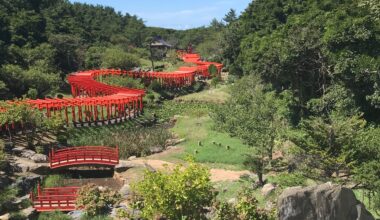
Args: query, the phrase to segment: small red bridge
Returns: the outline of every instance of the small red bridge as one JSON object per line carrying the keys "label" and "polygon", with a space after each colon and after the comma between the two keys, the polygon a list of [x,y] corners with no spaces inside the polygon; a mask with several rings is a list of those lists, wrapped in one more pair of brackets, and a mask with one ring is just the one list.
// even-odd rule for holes
{"label": "small red bridge", "polygon": [[92,146],[82,146],[80,147],[70,147],[56,150],[52,149],[49,156],[50,168],[53,169],[65,167],[84,165],[91,165],[114,166],[119,163],[119,151],[118,147]]}
{"label": "small red bridge", "polygon": [[76,203],[76,199],[78,195],[79,187],[67,187],[47,188],[41,189],[40,184],[38,184],[37,189],[37,196],[32,191],[30,194],[30,198],[36,211],[40,212],[53,211],[57,210],[60,211],[72,211],[77,209],[75,203]]}

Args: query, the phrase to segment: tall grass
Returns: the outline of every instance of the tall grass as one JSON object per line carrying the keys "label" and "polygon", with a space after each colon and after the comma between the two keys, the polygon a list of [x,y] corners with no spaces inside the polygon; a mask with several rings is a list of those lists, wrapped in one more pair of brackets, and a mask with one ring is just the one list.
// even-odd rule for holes
{"label": "tall grass", "polygon": [[154,127],[149,127],[121,125],[112,127],[107,126],[95,128],[88,128],[76,129],[70,132],[68,141],[69,145],[76,146],[118,146],[120,158],[124,159],[133,156],[145,156],[150,154],[151,147],[164,149],[166,141],[171,138],[171,133],[167,129],[158,126]]}

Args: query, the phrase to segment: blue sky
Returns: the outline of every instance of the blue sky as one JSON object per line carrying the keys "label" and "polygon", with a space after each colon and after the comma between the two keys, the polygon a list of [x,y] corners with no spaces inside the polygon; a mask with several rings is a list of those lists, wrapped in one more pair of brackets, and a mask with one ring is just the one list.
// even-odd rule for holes
{"label": "blue sky", "polygon": [[117,11],[121,11],[123,14],[127,12],[133,15],[136,15],[145,21],[146,25],[151,26],[180,29],[185,29],[208,25],[213,18],[221,20],[231,7],[239,13],[245,9],[252,0],[107,0],[69,0],[72,2],[78,2],[99,5],[111,6]]}

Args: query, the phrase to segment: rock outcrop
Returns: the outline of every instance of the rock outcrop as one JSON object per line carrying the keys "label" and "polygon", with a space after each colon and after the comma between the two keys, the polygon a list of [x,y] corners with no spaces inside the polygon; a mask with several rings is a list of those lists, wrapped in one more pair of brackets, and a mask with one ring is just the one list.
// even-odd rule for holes
{"label": "rock outcrop", "polygon": [[120,161],[118,165],[115,166],[114,170],[119,173],[121,173],[127,171],[129,169],[137,167],[139,167],[143,166],[132,161]]}
{"label": "rock outcrop", "polygon": [[19,190],[18,193],[20,195],[25,195],[30,193],[30,192],[33,188],[39,182],[41,182],[41,176],[37,175],[31,175],[29,176],[23,177],[19,177],[16,181],[16,182],[11,185]]}
{"label": "rock outcrop", "polygon": [[314,220],[318,219],[329,220],[374,220],[374,218],[366,209],[362,203],[357,200],[352,190],[350,189],[328,183],[326,183],[321,185],[303,188],[301,187],[294,187],[286,189],[280,196],[278,199],[278,216],[280,220]]}
{"label": "rock outcrop", "polygon": [[271,193],[275,191],[276,187],[275,185],[271,183],[266,183],[268,184],[265,184],[261,190],[261,194],[266,197],[267,196],[271,194]]}

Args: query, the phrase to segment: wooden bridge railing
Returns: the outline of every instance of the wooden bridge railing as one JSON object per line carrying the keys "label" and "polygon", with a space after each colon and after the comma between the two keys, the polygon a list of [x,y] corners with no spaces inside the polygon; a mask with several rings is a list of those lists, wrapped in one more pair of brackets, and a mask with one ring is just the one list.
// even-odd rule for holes
{"label": "wooden bridge railing", "polygon": [[37,196],[32,191],[30,194],[30,198],[36,211],[40,212],[53,211],[57,210],[60,211],[71,211],[76,210],[76,204],[75,206],[76,200],[78,195],[79,187],[63,187],[47,188],[41,189],[40,184],[38,184],[37,189]]}
{"label": "wooden bridge railing", "polygon": [[56,150],[54,149],[51,150],[49,156],[50,168],[53,169],[64,167],[80,165],[95,165],[114,166],[119,163],[119,151],[118,147],[114,148],[115,147],[95,146],[83,146],[79,147],[70,147]]}

